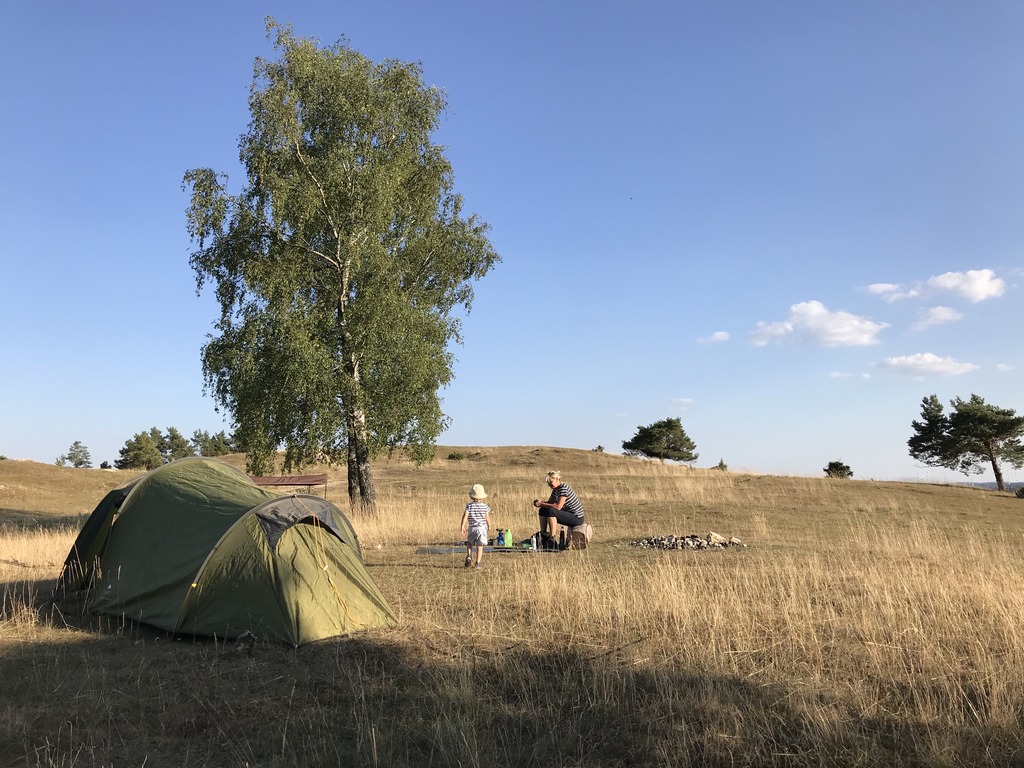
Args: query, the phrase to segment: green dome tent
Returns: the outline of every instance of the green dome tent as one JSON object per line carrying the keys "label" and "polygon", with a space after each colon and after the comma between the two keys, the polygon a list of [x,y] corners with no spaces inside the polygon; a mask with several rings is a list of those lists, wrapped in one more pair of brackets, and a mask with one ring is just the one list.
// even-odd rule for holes
{"label": "green dome tent", "polygon": [[189,458],[166,464],[110,492],[86,521],[65,562],[55,590],[55,600],[79,596],[88,612],[125,618],[176,633],[234,639],[249,631],[259,638],[299,645],[368,628],[395,626],[396,616],[363,565],[358,539],[345,515],[327,500],[309,495],[280,496],[256,486],[244,472],[223,462],[206,458]]}

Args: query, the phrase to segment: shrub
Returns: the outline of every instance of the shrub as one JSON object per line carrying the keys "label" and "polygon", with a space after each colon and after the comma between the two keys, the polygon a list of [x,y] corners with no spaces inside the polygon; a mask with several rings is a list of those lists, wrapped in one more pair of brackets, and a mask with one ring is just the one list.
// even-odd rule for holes
{"label": "shrub", "polygon": [[452,452],[447,457],[448,460],[457,461],[462,460],[466,457],[463,453],[459,452]]}
{"label": "shrub", "polygon": [[848,479],[853,477],[853,470],[847,465],[840,461],[831,461],[823,470],[826,476],[832,478],[837,478]]}

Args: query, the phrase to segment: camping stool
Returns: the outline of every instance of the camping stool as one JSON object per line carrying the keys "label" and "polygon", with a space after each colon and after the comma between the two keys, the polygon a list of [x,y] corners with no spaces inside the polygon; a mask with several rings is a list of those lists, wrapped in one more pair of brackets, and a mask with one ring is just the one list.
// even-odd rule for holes
{"label": "camping stool", "polygon": [[563,526],[563,532],[565,536],[566,549],[575,549],[579,550],[586,549],[592,537],[592,527],[586,523],[576,526]]}

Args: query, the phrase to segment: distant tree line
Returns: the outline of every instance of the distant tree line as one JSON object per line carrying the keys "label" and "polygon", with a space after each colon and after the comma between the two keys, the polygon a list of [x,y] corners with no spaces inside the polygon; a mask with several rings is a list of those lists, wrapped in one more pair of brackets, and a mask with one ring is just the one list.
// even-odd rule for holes
{"label": "distant tree line", "polygon": [[[1020,469],[1024,464],[1024,416],[1018,416],[1014,410],[991,405],[974,393],[967,400],[957,397],[950,401],[951,411],[947,413],[935,394],[922,398],[921,419],[912,421],[913,436],[908,440],[910,456],[929,466],[942,467],[968,474],[980,473],[987,467],[991,467],[998,491],[1007,491],[1002,470],[1004,463]],[[666,418],[646,426],[640,426],[632,439],[621,442],[625,454],[664,461],[695,462],[698,457],[696,445],[683,428],[679,418]],[[854,474],[850,466],[840,460],[832,460],[822,470],[828,478],[851,479]],[[728,470],[724,460],[720,460],[717,469]]]}
{"label": "distant tree line", "polygon": [[[119,451],[120,458],[113,463],[117,469],[153,469],[171,461],[192,456],[214,457],[242,451],[234,436],[221,431],[211,434],[205,430],[196,430],[188,440],[176,427],[168,427],[164,433],[156,426],[147,431],[139,432],[129,439]],[[59,466],[70,466],[76,468],[92,468],[92,462],[89,450],[82,442],[76,440],[65,454],[58,456],[55,463]],[[100,466],[105,469],[111,467],[105,460]]]}
{"label": "distant tree line", "polygon": [[[1013,410],[990,405],[975,393],[967,400],[955,397],[951,402],[952,409],[948,414],[934,394],[922,399],[921,419],[912,421],[913,436],[907,441],[911,457],[928,465],[947,468],[969,474],[981,472],[987,465],[992,468],[998,490],[1007,491],[1001,464],[1009,464],[1019,469],[1024,465],[1024,416],[1018,416]],[[136,434],[121,448],[115,466],[119,469],[153,469],[174,460],[196,455],[211,457],[246,451],[237,438],[222,431],[212,434],[198,429],[188,440],[173,426],[164,431],[153,428]],[[696,445],[683,428],[679,418],[666,418],[646,426],[640,426],[632,439],[621,442],[625,454],[664,461],[695,462],[699,456]],[[92,466],[89,450],[81,441],[75,441],[66,453],[57,458],[56,465],[87,468]],[[822,468],[827,477],[846,479],[853,478],[853,470],[839,459]],[[725,460],[721,458],[715,469],[728,470]],[[462,454],[450,454],[448,459],[464,459]],[[602,453],[605,447],[598,445],[593,451]]]}
{"label": "distant tree line", "polygon": [[235,440],[222,431],[212,435],[203,429],[195,431],[191,439],[187,439],[174,427],[168,427],[166,432],[162,432],[155,426],[149,430],[135,434],[119,451],[120,457],[114,464],[119,469],[153,469],[171,461],[196,455],[214,457],[236,452]]}

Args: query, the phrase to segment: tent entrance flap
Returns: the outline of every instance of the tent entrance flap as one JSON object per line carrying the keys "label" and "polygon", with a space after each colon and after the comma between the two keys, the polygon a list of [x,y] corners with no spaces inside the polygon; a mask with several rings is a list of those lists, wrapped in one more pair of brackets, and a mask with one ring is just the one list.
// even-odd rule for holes
{"label": "tent entrance flap", "polygon": [[346,537],[336,522],[332,513],[332,505],[319,498],[310,496],[289,496],[270,501],[253,510],[260,524],[271,550],[276,550],[277,544],[284,532],[291,526],[314,519],[323,527],[329,530],[343,542],[351,544],[354,542],[346,542]]}
{"label": "tent entrance flap", "polygon": [[65,561],[55,586],[53,596],[55,600],[60,600],[68,593],[85,589],[91,584],[97,559],[105,547],[114,517],[130,491],[131,483],[112,490],[104,497],[84,524]]}

